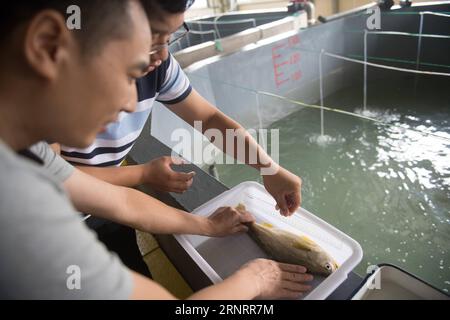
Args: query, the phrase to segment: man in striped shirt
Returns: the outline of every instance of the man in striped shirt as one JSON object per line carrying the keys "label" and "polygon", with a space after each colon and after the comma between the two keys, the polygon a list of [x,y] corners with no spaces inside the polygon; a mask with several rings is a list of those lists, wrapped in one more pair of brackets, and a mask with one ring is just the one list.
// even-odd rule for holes
{"label": "man in striped shirt", "polygon": [[[122,113],[117,122],[110,125],[98,136],[94,144],[85,149],[77,149],[62,147],[62,156],[85,172],[114,184],[126,186],[134,186],[145,183],[160,191],[183,192],[192,184],[194,173],[179,173],[172,170],[171,165],[178,164],[177,160],[165,157],[153,160],[144,165],[119,167],[138,138],[150,114],[154,102],[159,101],[192,126],[195,121],[202,121],[203,130],[216,129],[222,132],[224,137],[227,129],[241,130],[245,132],[241,126],[203,98],[192,88],[188,79],[177,62],[167,50],[171,35],[184,25],[184,12],[192,4],[193,0],[176,0],[172,1],[154,0],[155,8],[150,19],[153,43],[149,73],[143,78],[129,80],[136,81],[138,92],[138,101],[137,110],[132,113]],[[257,163],[245,162],[258,170],[269,167],[277,169],[275,174],[263,175],[263,181],[267,190],[275,199],[281,214],[285,216],[292,215],[301,204],[301,179],[287,170],[277,165],[248,133],[241,133],[245,136],[246,150],[257,150]],[[121,251],[128,255],[133,250],[137,254],[133,231],[127,228],[121,231],[123,237],[119,237],[119,231],[114,228],[100,231],[96,222],[88,220],[92,227],[96,228],[101,240],[105,241],[109,248],[117,252],[126,263],[132,259],[122,256]],[[144,267],[135,270],[147,274]],[[113,246],[108,245],[108,241],[117,243]],[[104,223],[101,228],[105,229]],[[101,237],[106,234],[105,239]]]}

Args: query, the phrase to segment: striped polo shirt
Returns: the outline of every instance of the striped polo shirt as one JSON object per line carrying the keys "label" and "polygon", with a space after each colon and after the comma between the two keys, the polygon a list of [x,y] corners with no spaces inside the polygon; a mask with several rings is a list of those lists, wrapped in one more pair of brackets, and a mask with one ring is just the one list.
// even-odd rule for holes
{"label": "striped polo shirt", "polygon": [[174,104],[182,101],[191,93],[192,88],[187,77],[173,56],[169,54],[169,58],[165,61],[156,69],[144,77],[137,81],[138,102],[137,107],[135,112],[131,113],[122,112],[119,116],[118,122],[110,124],[105,131],[97,136],[95,141],[90,147],[83,149],[70,148],[62,146],[62,150],[61,155],[68,161],[77,165],[85,165],[102,167],[117,166],[124,160],[138,138],[150,114],[155,100],[164,104]]}

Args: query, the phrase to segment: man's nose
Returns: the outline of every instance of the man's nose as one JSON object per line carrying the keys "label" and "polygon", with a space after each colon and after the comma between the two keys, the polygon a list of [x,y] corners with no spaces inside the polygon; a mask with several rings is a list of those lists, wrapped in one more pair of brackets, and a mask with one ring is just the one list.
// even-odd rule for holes
{"label": "man's nose", "polygon": [[163,48],[162,48],[155,53],[152,58],[153,61],[157,61],[159,60],[163,61],[167,60],[169,55],[169,51],[167,47]]}
{"label": "man's nose", "polygon": [[138,89],[134,88],[131,93],[127,103],[125,105],[122,111],[129,113],[135,112],[137,107],[137,90]]}
{"label": "man's nose", "polygon": [[163,61],[167,60],[169,55],[169,52],[168,47],[166,47],[162,49],[160,53],[161,59]]}

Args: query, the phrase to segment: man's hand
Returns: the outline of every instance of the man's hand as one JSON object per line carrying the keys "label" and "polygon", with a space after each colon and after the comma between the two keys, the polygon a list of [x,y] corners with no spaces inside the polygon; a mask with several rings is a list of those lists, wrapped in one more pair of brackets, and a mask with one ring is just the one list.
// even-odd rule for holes
{"label": "man's hand", "polygon": [[303,266],[280,263],[271,260],[263,259],[257,259],[251,261],[239,269],[234,277],[241,277],[242,283],[248,282],[249,286],[253,288],[256,299],[298,299],[313,288],[309,283],[313,280],[313,276],[306,273],[307,269]]}
{"label": "man's hand", "polygon": [[282,167],[281,166],[275,175],[264,175],[263,177],[264,185],[267,191],[273,196],[277,203],[276,209],[280,211],[281,215],[286,216],[292,215],[301,205],[301,188],[302,182],[300,178]]}
{"label": "man's hand", "polygon": [[148,185],[157,191],[170,192],[183,193],[192,185],[195,172],[186,173],[174,171],[171,166],[174,165],[182,165],[187,163],[183,160],[184,159],[166,156],[155,159],[145,164],[143,168],[143,173],[142,182]]}
{"label": "man's hand", "polygon": [[244,224],[256,221],[250,213],[246,211],[239,211],[233,208],[229,207],[221,207],[208,217],[208,221],[210,226],[211,233],[208,235],[216,237],[221,237],[237,233],[248,232],[248,227]]}

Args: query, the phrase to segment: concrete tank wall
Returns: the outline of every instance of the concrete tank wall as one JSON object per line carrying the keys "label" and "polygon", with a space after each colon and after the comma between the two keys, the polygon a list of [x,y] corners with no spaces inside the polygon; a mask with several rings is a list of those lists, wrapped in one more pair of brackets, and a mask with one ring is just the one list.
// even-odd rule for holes
{"label": "concrete tank wall", "polygon": [[[267,127],[272,123],[286,116],[302,107],[276,98],[268,96],[260,92],[268,92],[308,103],[316,103],[319,99],[319,59],[321,50],[361,60],[364,53],[363,39],[367,16],[359,14],[318,25],[302,30],[287,33],[247,46],[232,54],[213,57],[194,64],[185,70],[195,88],[208,100],[229,116],[235,119],[247,128]],[[417,51],[417,37],[404,37],[380,35],[368,35],[368,56],[387,58],[388,61],[371,60],[372,62],[412,69],[416,65],[396,60],[416,61]],[[323,80],[325,97],[348,86],[361,87],[363,79],[363,65],[328,57],[323,57]],[[170,140],[171,133],[177,128],[193,129],[160,105],[155,107],[151,133],[171,148],[175,145]],[[421,62],[450,65],[450,39],[423,39]],[[410,14],[382,14],[382,31],[396,31],[416,33],[418,29],[418,15]],[[424,33],[450,34],[449,19],[439,19],[435,17],[426,17]],[[386,77],[388,86],[395,81],[393,77],[406,75],[402,72],[379,70],[369,66],[368,73],[369,81]],[[438,7],[424,7],[408,10],[435,10],[450,11],[449,4]],[[446,72],[450,70],[440,66],[424,65],[419,69]]]}

